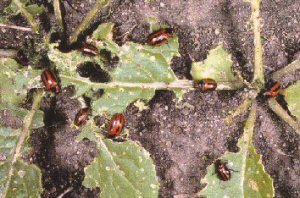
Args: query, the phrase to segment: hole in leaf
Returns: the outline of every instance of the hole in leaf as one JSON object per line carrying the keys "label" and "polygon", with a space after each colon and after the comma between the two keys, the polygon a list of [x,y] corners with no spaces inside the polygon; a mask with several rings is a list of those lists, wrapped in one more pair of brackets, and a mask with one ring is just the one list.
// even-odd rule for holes
{"label": "hole in leaf", "polygon": [[77,71],[81,77],[89,78],[92,82],[108,82],[110,81],[110,77],[108,73],[102,69],[101,70],[100,66],[91,62],[87,62],[83,64],[82,64],[77,67]]}

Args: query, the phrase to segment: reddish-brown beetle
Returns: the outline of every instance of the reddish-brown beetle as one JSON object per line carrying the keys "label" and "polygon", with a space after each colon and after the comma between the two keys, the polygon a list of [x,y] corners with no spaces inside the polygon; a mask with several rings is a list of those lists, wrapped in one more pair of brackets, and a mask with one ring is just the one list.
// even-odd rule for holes
{"label": "reddish-brown beetle", "polygon": [[46,69],[46,71],[45,69],[41,75],[41,78],[46,90],[49,91],[54,91],[55,93],[59,93],[60,91],[60,87],[59,82],[60,82],[58,73],[57,73],[55,69],[50,69],[52,70]]}
{"label": "reddish-brown beetle", "polygon": [[108,137],[113,138],[120,135],[121,134],[126,122],[125,118],[123,114],[117,113],[119,114],[115,114],[112,118],[109,125],[108,130],[108,134],[107,132]]}
{"label": "reddish-brown beetle", "polygon": [[226,165],[228,164],[225,162],[220,161],[222,160],[216,160],[215,165],[215,171],[218,176],[221,180],[226,181],[230,180],[231,176],[231,169],[229,169]]}
{"label": "reddish-brown beetle", "polygon": [[85,43],[84,43],[82,48],[79,50],[84,54],[90,56],[97,56],[99,55],[99,51],[97,47],[91,44]]}
{"label": "reddish-brown beetle", "polygon": [[89,120],[90,110],[89,108],[83,108],[79,110],[75,117],[74,124],[77,126],[81,126],[85,124],[87,124],[85,123]]}
{"label": "reddish-brown beetle", "polygon": [[270,89],[263,93],[264,96],[271,97],[275,97],[280,93],[281,89],[281,83],[279,82],[275,82],[275,83]]}
{"label": "reddish-brown beetle", "polygon": [[216,81],[212,79],[203,79],[201,80],[195,80],[194,83],[194,87],[196,90],[205,91],[212,91],[216,89],[217,85]]}
{"label": "reddish-brown beetle", "polygon": [[160,46],[164,44],[168,41],[168,39],[172,37],[172,32],[173,32],[171,28],[165,28],[154,32],[149,35],[147,40],[147,44],[151,46]]}

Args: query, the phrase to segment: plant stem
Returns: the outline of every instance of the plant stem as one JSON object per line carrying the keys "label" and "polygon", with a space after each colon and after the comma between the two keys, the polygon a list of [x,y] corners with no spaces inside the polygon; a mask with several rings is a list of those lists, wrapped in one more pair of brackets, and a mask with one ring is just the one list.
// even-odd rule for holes
{"label": "plant stem", "polygon": [[251,0],[251,4],[252,16],[253,23],[254,41],[254,76],[252,82],[252,84],[259,89],[263,88],[264,86],[264,79],[263,60],[263,51],[261,39],[261,31],[260,4],[260,0]]}
{"label": "plant stem", "polygon": [[43,95],[43,90],[39,88],[34,96],[33,101],[32,108],[24,118],[23,127],[20,135],[15,149],[12,158],[8,175],[8,178],[5,187],[4,191],[5,190],[3,198],[6,198],[7,196],[8,189],[9,189],[14,170],[14,166],[17,160],[20,156],[21,152],[21,150],[25,142],[27,136],[28,137],[29,136],[32,124],[33,118],[37,110],[39,109],[41,100]]}
{"label": "plant stem", "polygon": [[268,102],[269,106],[273,112],[277,114],[280,118],[286,122],[300,135],[300,124],[289,115],[286,110],[284,110],[278,102],[273,98],[272,98],[268,100]]}
{"label": "plant stem", "polygon": [[[79,83],[89,85],[94,88],[100,89],[117,88],[131,88],[152,89],[161,89],[165,90],[180,89],[184,89],[195,90],[193,86],[193,81],[189,80],[177,80],[173,82],[168,83],[162,82],[140,83],[120,82],[97,83],[92,82],[88,80],[81,78],[77,78],[71,77],[64,75],[60,75],[61,79],[64,79],[69,82]],[[237,89],[232,82],[218,82],[218,86],[217,86],[216,90],[235,90]]]}
{"label": "plant stem", "polygon": [[0,23],[0,27],[3,28],[12,29],[16,29],[20,31],[33,32],[32,28],[26,27],[17,26],[13,25],[4,24]]}
{"label": "plant stem", "polygon": [[55,16],[58,22],[58,24],[62,31],[64,30],[64,26],[62,16],[61,8],[61,4],[60,0],[53,0],[53,4]]}
{"label": "plant stem", "polygon": [[86,16],[81,23],[71,35],[70,38],[70,44],[71,44],[77,41],[78,38],[81,33],[86,30],[97,15],[97,14],[102,8],[108,6],[110,2],[110,0],[97,0],[97,1],[93,8],[88,12]]}
{"label": "plant stem", "polygon": [[20,11],[24,17],[25,17],[32,27],[33,31],[36,33],[38,33],[39,29],[38,23],[36,22],[34,17],[27,11],[23,3],[19,0],[12,0],[12,1],[20,10]]}
{"label": "plant stem", "polygon": [[300,69],[300,59],[298,59],[294,61],[288,65],[279,70],[275,71],[272,75],[272,79],[276,81],[280,81],[285,77],[290,74],[290,75],[294,73],[296,70]]}

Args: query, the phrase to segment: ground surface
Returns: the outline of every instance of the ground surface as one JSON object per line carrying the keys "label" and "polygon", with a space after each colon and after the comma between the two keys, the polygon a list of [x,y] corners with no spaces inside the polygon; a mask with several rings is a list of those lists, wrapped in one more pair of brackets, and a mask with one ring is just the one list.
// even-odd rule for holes
{"label": "ground surface", "polygon": [[[126,112],[127,122],[127,127],[131,132],[131,138],[140,142],[150,153],[155,162],[161,185],[160,197],[191,197],[202,188],[199,181],[206,174],[206,167],[227,150],[236,151],[236,143],[241,134],[246,115],[237,118],[231,126],[226,125],[224,120],[229,111],[240,105],[242,91],[228,92],[229,91],[207,93],[191,92],[187,93],[181,103],[176,104],[174,93],[166,91],[157,91],[156,95],[149,104],[149,109],[139,112],[137,108],[132,105],[128,107]],[[249,20],[251,11],[249,4],[239,0],[171,0],[146,2],[139,0],[114,1],[110,15],[104,13],[97,18],[95,25],[105,21],[111,21],[116,23],[115,38],[120,40],[122,35],[136,25],[127,39],[138,42],[144,42],[149,31],[149,27],[146,21],[147,17],[154,16],[173,27],[179,37],[181,57],[173,60],[172,67],[178,77],[191,79],[190,73],[191,59],[198,61],[204,60],[208,50],[222,43],[228,51],[232,53],[235,64],[242,72],[246,79],[251,79],[253,64],[253,36]],[[34,146],[33,161],[43,169],[43,182],[45,189],[42,197],[56,197],[70,187],[74,188],[64,197],[97,197],[98,190],[88,190],[81,185],[83,178],[83,168],[91,162],[97,153],[95,144],[88,141],[77,143],[74,138],[79,132],[69,127],[69,119],[73,120],[76,112],[80,107],[79,103],[71,99],[72,89],[64,89],[63,93],[57,96],[56,100],[45,98],[42,107],[46,115],[45,119],[46,127],[36,130],[31,139]],[[273,177],[276,190],[276,197],[300,197],[300,179],[300,139],[292,129],[267,108],[265,102],[259,103],[258,118],[254,138],[254,142],[259,153],[263,154],[263,162],[268,173]],[[267,79],[270,73],[291,62],[294,56],[300,49],[300,5],[298,0],[265,0],[262,4],[264,51],[264,62]],[[66,15],[67,35],[71,33],[82,20],[85,14],[94,4],[95,0],[84,1],[78,0],[69,0],[70,4],[80,12],[71,8],[67,2],[63,1]],[[17,48],[31,40],[38,41],[38,37],[32,34],[0,28],[0,48]],[[32,0],[32,2],[42,3],[48,9],[49,13],[41,17],[43,21],[43,32],[48,32],[51,27],[56,28],[52,5],[45,0]],[[20,17],[13,17],[12,23],[22,26],[27,26],[26,22]],[[6,116],[2,121],[15,126],[19,123],[12,117]],[[5,0],[0,2],[0,15],[9,1]],[[299,79],[299,73],[293,79]]]}

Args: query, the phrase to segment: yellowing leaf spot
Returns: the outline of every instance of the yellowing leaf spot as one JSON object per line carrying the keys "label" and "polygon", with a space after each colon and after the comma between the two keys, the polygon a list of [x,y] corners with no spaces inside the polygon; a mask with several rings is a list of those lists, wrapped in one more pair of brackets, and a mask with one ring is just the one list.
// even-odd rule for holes
{"label": "yellowing leaf spot", "polygon": [[22,178],[25,176],[26,172],[22,170],[19,170],[18,173],[18,175]]}
{"label": "yellowing leaf spot", "polygon": [[153,184],[150,184],[150,187],[153,189],[157,188],[157,185]]}
{"label": "yellowing leaf spot", "polygon": [[138,111],[142,111],[145,110],[149,108],[150,107],[146,106],[144,102],[140,100],[138,100],[134,103],[134,107],[135,106],[140,110]]}
{"label": "yellowing leaf spot", "polygon": [[270,198],[272,196],[268,193],[267,192],[267,197]]}
{"label": "yellowing leaf spot", "polygon": [[249,180],[249,187],[254,191],[259,192],[259,190],[258,186],[256,182],[252,180]]}
{"label": "yellowing leaf spot", "polygon": [[139,156],[139,162],[141,163],[143,160],[141,156]]}
{"label": "yellowing leaf spot", "polygon": [[151,56],[150,59],[150,61],[155,62],[156,60],[155,56]]}
{"label": "yellowing leaf spot", "polygon": [[110,167],[106,167],[106,170],[109,171],[111,170]]}

